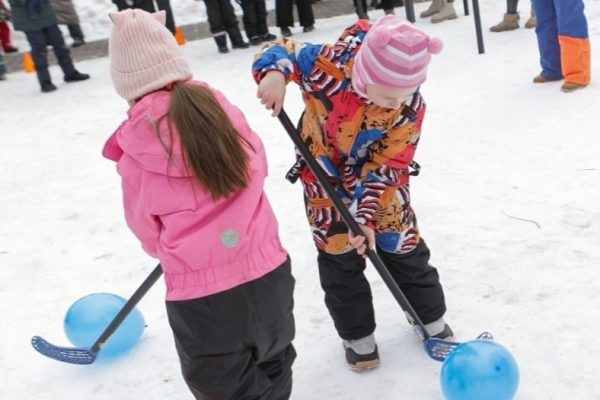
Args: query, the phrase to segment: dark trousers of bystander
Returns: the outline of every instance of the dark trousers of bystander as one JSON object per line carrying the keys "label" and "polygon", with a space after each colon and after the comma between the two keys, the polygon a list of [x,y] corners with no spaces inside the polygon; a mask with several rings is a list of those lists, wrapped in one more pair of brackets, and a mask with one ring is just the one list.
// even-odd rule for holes
{"label": "dark trousers of bystander", "polygon": [[173,14],[170,3],[170,0],[156,0],[156,3],[159,10],[164,10],[166,13],[166,26],[174,35],[176,27]]}
{"label": "dark trousers of bystander", "polygon": [[241,0],[241,5],[243,12],[243,24],[248,38],[259,36],[263,36],[268,33],[267,18],[267,13],[265,0]]}
{"label": "dark trousers of bystander", "polygon": [[113,0],[113,2],[117,7],[119,11],[121,11],[130,8],[135,8],[144,10],[151,13],[155,12],[156,10],[152,0],[136,0],[132,3],[125,0]]}
{"label": "dark trousers of bystander", "polygon": [[276,25],[281,28],[293,27],[294,25],[293,5],[296,4],[300,25],[304,27],[310,27],[314,25],[315,21],[311,3],[311,0],[276,0],[275,6],[276,8]]}
{"label": "dark trousers of bystander", "polygon": [[48,70],[47,47],[49,44],[53,49],[59,64],[65,76],[73,75],[76,71],[71,59],[70,52],[66,45],[63,36],[57,24],[37,31],[25,31],[27,39],[31,47],[31,52],[35,65],[38,79],[41,84],[45,82],[50,82],[51,78]]}

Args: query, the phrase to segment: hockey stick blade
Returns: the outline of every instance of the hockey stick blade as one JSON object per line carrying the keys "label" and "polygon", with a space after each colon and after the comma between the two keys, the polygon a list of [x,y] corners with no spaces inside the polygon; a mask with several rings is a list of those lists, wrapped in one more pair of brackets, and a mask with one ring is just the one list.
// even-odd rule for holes
{"label": "hockey stick blade", "polygon": [[162,268],[160,262],[122,307],[91,347],[87,348],[71,348],[55,346],[38,336],[34,336],[31,341],[32,345],[39,353],[53,359],[67,363],[83,365],[92,364],[96,359],[99,351],[104,344],[117,329],[135,307],[140,300],[154,284],[162,274]]}
{"label": "hockey stick blade", "polygon": [[[424,345],[427,352],[430,357],[435,360],[443,362],[454,349],[462,343],[440,339],[432,337],[424,341]],[[493,340],[492,334],[488,332],[482,332],[476,339],[483,340]]]}
{"label": "hockey stick blade", "polygon": [[72,348],[56,346],[48,342],[40,336],[34,336],[31,340],[32,345],[39,353],[55,360],[73,364],[83,365],[92,364],[96,360],[98,353],[91,350],[91,348]]}

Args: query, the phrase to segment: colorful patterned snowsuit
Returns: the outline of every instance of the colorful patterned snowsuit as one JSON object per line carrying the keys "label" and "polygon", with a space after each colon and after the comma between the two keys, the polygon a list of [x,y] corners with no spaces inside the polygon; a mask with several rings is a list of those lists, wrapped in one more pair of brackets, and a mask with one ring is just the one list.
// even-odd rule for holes
{"label": "colorful patterned snowsuit", "polygon": [[[351,86],[351,72],[354,58],[369,27],[369,21],[360,21],[345,31],[334,45],[303,44],[282,39],[265,47],[252,66],[255,78],[258,82],[267,71],[278,70],[284,73],[287,81],[293,81],[301,87],[306,107],[300,123],[300,134],[317,160],[326,172],[358,222],[375,228],[378,247],[387,252],[403,254],[413,250],[419,241],[419,233],[409,194],[409,172],[418,141],[426,106],[418,91],[398,110],[379,107],[358,95]],[[332,254],[345,253],[352,249],[348,242],[347,229],[325,192],[308,167],[297,164],[300,168],[299,175],[304,187],[307,216],[318,248]]]}

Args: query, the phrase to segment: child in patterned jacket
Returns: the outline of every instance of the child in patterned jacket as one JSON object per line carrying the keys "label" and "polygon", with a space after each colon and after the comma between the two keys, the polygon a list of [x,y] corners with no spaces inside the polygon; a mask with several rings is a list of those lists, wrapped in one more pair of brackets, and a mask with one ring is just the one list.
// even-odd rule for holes
{"label": "child in patterned jacket", "polygon": [[253,63],[253,73],[258,85],[257,97],[276,116],[282,107],[286,83],[293,81],[300,86],[305,105],[299,128],[300,134],[357,221],[363,228],[364,236],[353,237],[318,181],[300,158],[294,167],[303,185],[307,216],[318,251],[318,267],[326,304],[345,347],[347,361],[353,369],[364,370],[378,366],[379,356],[374,336],[375,319],[370,286],[363,273],[365,266],[365,245],[374,246],[432,336],[447,339],[454,334],[443,318],[446,308],[444,295],[437,270],[428,263],[430,252],[420,233],[410,199],[409,182],[412,167],[418,166],[413,161],[425,112],[425,104],[418,88],[424,82],[431,55],[441,51],[443,43],[393,15],[386,15],[373,24],[367,20],[361,20],[345,30],[334,45],[299,43],[284,38],[266,45]]}
{"label": "child in patterned jacket", "polygon": [[123,200],[127,224],[140,241],[144,250],[161,261],[167,289],[166,308],[185,380],[196,399],[234,400],[245,399],[288,399],[291,393],[292,377],[294,322],[292,313],[294,280],[288,255],[280,243],[276,219],[263,189],[267,168],[265,153],[261,141],[248,125],[241,111],[227,100],[224,95],[204,82],[192,80],[192,74],[173,36],[165,26],[166,15],[164,11],[152,14],[136,8],[111,14],[113,25],[109,41],[109,54],[113,83],[118,94],[131,104],[127,118],[105,144],[103,155],[116,162],[122,180]]}

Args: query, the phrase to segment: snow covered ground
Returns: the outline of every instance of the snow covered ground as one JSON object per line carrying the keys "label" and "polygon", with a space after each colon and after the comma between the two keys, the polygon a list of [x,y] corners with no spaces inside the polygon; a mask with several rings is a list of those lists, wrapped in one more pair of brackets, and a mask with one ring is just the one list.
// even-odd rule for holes
{"label": "snow covered ground", "polygon": [[[420,20],[418,26],[445,39],[446,49],[432,61],[429,81],[421,88],[429,107],[416,160],[424,167],[412,183],[414,202],[424,236],[432,250],[432,263],[439,268],[447,294],[448,318],[461,341],[473,338],[486,329],[516,357],[522,374],[517,400],[600,400],[600,346],[595,336],[600,332],[600,163],[599,108],[600,0],[586,1],[593,56],[593,82],[587,89],[570,94],[560,93],[560,83],[533,85],[531,79],[539,70],[534,31],[521,29],[501,34],[485,33],[486,54],[478,56],[471,17],[436,25]],[[62,364],[37,354],[28,343],[32,335],[40,335],[56,344],[68,345],[61,321],[68,307],[82,295],[105,291],[128,297],[156,264],[144,254],[127,228],[122,215],[119,181],[113,164],[99,156],[104,141],[125,116],[126,105],[111,89],[107,58],[78,63],[77,68],[92,75],[91,81],[65,85],[58,67],[51,69],[59,90],[50,94],[40,94],[34,74],[16,73],[0,84],[1,167],[0,184],[0,400],[77,400],[191,399],[182,379],[163,305],[163,283],[157,284],[139,304],[148,326],[139,344],[122,357],[85,366]],[[372,267],[367,274],[373,286],[378,323],[377,336],[382,362],[379,369],[359,375],[346,368],[342,349],[322,300],[315,261],[316,255],[303,214],[300,185],[290,185],[283,177],[293,160],[292,146],[283,129],[257,101],[249,71],[253,49],[218,55],[212,40],[189,42],[183,49],[197,77],[221,89],[240,106],[267,146],[270,168],[267,190],[279,219],[282,239],[292,257],[296,279],[297,356],[293,399],[404,400],[442,399],[438,381],[441,364],[428,359],[392,296]],[[353,22],[354,15],[317,21],[317,31],[296,38],[319,42],[332,41],[342,28]],[[481,0],[485,30],[502,16],[504,1]],[[297,89],[290,87],[285,107],[295,119],[302,109]],[[417,4],[419,13],[427,4]]]}

